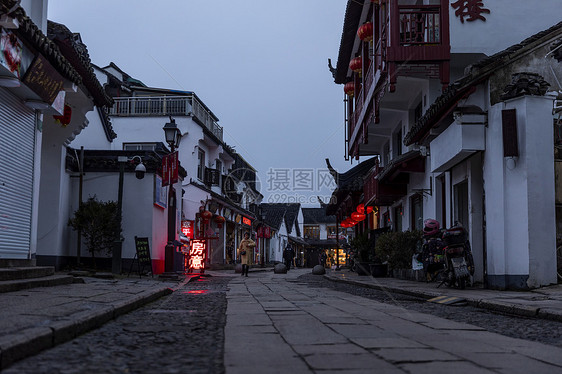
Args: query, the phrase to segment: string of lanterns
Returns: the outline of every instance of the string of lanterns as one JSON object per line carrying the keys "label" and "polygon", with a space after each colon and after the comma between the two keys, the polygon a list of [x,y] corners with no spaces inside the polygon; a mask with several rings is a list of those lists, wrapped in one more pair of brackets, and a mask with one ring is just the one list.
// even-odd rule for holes
{"label": "string of lanterns", "polygon": [[357,223],[362,221],[366,219],[367,215],[373,212],[373,207],[369,206],[367,207],[366,208],[364,204],[359,204],[355,212],[351,213],[351,216],[343,220],[340,224],[341,227],[346,228],[352,227],[356,225]]}

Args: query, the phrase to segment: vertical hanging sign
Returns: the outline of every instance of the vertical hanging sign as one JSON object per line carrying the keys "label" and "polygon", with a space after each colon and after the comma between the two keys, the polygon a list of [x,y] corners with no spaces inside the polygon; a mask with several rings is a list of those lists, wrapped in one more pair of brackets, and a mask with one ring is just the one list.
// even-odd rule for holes
{"label": "vertical hanging sign", "polygon": [[190,270],[195,270],[200,272],[204,272],[204,263],[206,251],[206,240],[193,240],[190,242],[189,259],[188,265]]}
{"label": "vertical hanging sign", "polygon": [[167,155],[163,157],[162,162],[162,186],[168,186],[170,181],[170,170],[169,155]]}

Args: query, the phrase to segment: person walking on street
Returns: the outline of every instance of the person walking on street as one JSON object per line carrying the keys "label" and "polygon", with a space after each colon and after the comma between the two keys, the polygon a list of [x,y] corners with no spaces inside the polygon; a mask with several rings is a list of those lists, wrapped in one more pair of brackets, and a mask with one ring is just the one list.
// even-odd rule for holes
{"label": "person walking on street", "polygon": [[252,262],[253,251],[256,244],[251,238],[250,240],[250,235],[247,231],[244,235],[244,239],[241,241],[237,252],[241,259],[242,269],[242,276],[248,276],[249,267]]}
{"label": "person walking on street", "polygon": [[320,255],[320,261],[321,265],[325,268],[326,266],[327,256],[325,251],[322,251]]}
{"label": "person walking on street", "polygon": [[287,270],[290,270],[292,262],[293,262],[294,254],[294,252],[291,246],[287,246],[283,254],[283,256]]}

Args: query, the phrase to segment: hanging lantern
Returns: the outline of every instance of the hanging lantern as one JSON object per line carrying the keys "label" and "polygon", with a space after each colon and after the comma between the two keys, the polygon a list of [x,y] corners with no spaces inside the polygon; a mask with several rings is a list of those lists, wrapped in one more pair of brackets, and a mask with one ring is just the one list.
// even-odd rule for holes
{"label": "hanging lantern", "polygon": [[222,228],[222,226],[225,222],[226,221],[224,217],[219,215],[217,216],[215,216],[214,220],[217,225],[218,228]]}
{"label": "hanging lantern", "polygon": [[361,73],[362,69],[362,57],[358,56],[360,57],[356,57],[351,60],[349,66],[352,71],[359,73]]}
{"label": "hanging lantern", "polygon": [[358,222],[362,221],[366,218],[365,214],[362,214],[357,212],[353,212],[351,215],[351,217],[354,221]]}
{"label": "hanging lantern", "polygon": [[356,209],[358,213],[363,214],[365,214],[365,208],[364,204],[359,204]]}
{"label": "hanging lantern", "polygon": [[354,83],[353,82],[349,82],[344,85],[344,90],[345,94],[346,94],[351,97],[354,95],[355,87]]}
{"label": "hanging lantern", "polygon": [[359,28],[357,32],[358,37],[363,41],[367,41],[369,42],[373,40],[373,26],[372,22],[366,22],[360,27]]}
{"label": "hanging lantern", "polygon": [[373,207],[371,206],[369,206],[365,208],[365,213],[368,214],[372,213],[373,211]]}
{"label": "hanging lantern", "polygon": [[207,224],[212,217],[213,216],[211,212],[207,210],[206,210],[201,213],[201,216],[205,224]]}

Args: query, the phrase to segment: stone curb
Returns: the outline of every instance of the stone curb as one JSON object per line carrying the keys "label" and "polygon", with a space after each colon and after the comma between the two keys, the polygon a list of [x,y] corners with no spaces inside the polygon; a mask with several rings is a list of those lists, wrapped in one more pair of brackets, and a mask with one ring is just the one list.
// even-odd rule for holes
{"label": "stone curb", "polygon": [[158,299],[173,292],[171,288],[163,287],[144,291],[131,297],[114,302],[110,305],[72,315],[68,318],[52,322],[48,326],[28,328],[17,333],[0,337],[0,370],[4,369],[15,362],[24,358],[38,353],[43,350],[68,341],[86,332],[101,326],[109,321]]}
{"label": "stone curb", "polygon": [[[562,322],[562,311],[554,309],[533,307],[532,306],[509,303],[496,300],[487,300],[464,297],[468,304],[474,307],[526,317],[532,317],[557,321]],[[326,279],[337,282],[342,282],[359,286],[385,291],[428,299],[442,295],[442,293],[430,291],[424,291],[417,289],[408,289],[399,287],[385,286],[347,279],[343,279],[329,275],[323,275]]]}

